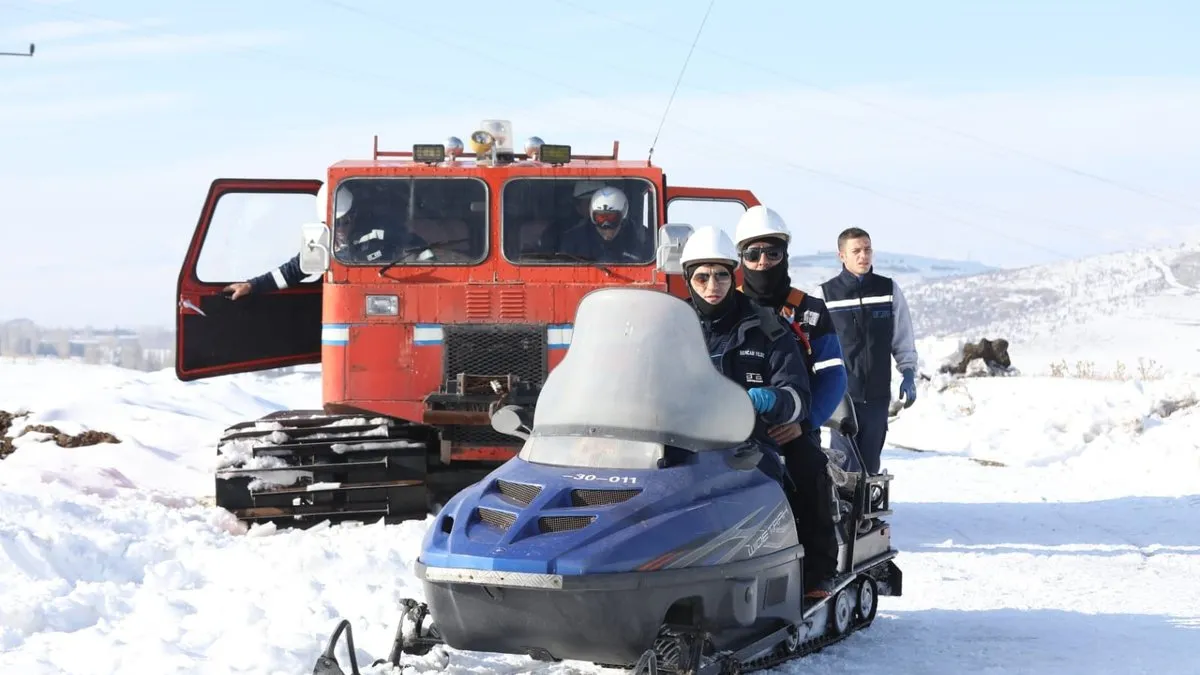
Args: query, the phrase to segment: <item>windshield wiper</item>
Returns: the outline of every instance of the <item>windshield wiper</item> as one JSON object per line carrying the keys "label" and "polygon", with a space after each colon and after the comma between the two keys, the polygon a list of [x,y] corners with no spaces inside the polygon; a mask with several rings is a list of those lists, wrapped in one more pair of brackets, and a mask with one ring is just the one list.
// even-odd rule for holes
{"label": "windshield wiper", "polygon": [[421,244],[403,247],[393,260],[379,269],[379,276],[383,276],[390,269],[401,263],[411,262],[403,258],[411,253],[435,249],[439,246],[448,246],[451,244],[462,244],[467,239],[452,239],[448,241],[435,241],[431,244]]}
{"label": "windshield wiper", "polygon": [[600,261],[579,256],[570,253],[557,251],[551,251],[547,252],[530,252],[521,254],[520,259],[530,258],[531,259],[565,259],[586,264],[597,267],[609,276],[613,275],[612,271]]}

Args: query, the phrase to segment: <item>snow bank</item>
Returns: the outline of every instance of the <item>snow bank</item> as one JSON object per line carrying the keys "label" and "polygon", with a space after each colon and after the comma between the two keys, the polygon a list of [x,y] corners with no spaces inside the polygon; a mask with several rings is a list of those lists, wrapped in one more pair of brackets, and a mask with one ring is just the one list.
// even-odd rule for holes
{"label": "snow bank", "polygon": [[[952,378],[943,375],[921,385],[917,404],[901,413],[889,428],[888,442],[921,450],[998,461],[1010,466],[1043,466],[1064,462],[1072,468],[1133,472],[1159,484],[1164,467],[1174,466],[1200,478],[1200,454],[1197,450],[1200,434],[1200,387],[1195,380],[1112,381],[1049,377],[991,378]],[[1169,429],[1163,426],[1168,417],[1174,422]]]}
{"label": "snow bank", "polygon": [[8,487],[0,496],[0,672],[98,674],[122,672],[189,673],[267,672],[308,673],[319,647],[317,636],[328,633],[340,617],[351,618],[364,661],[385,656],[396,621],[395,610],[400,598],[416,593],[411,569],[426,524],[417,522],[396,526],[367,525],[274,533],[273,528],[246,530],[225,511],[189,503],[167,503],[130,494],[116,500],[79,493],[59,483]]}
{"label": "snow bank", "polygon": [[[412,569],[427,522],[319,527],[305,531],[247,530],[227,513],[207,505],[220,430],[235,422],[285,408],[317,408],[321,387],[314,371],[277,377],[249,375],[182,384],[168,372],[148,374],[59,362],[26,365],[0,362],[0,410],[30,409],[32,418],[70,431],[91,428],[117,433],[121,444],[64,449],[31,437],[0,465],[0,671],[33,675],[129,672],[181,673],[307,673],[339,618],[351,619],[363,673],[386,671],[364,666],[387,654],[398,618],[398,599],[422,596]],[[1040,377],[921,381],[919,400],[894,423],[888,440],[932,451],[886,450],[883,465],[894,474],[892,528],[906,582],[903,598],[885,598],[871,630],[778,672],[797,673],[1123,672],[1198,673],[1200,538],[1194,524],[1200,517],[1200,407],[1194,407],[1198,381],[1177,378],[1143,383]],[[586,664],[538,664],[528,659],[452,652],[453,673],[620,673]],[[436,651],[407,672],[436,672],[445,653]],[[967,457],[997,458],[1006,466],[981,466]]]}
{"label": "snow bank", "polygon": [[81,448],[59,448],[42,435],[13,439],[19,451],[6,459],[0,485],[16,476],[38,480],[51,478],[95,489],[122,487],[159,490],[198,497],[212,494],[212,476],[217,464],[216,445],[223,429],[233,423],[287,408],[321,407],[319,370],[276,376],[255,374],[187,383],[178,381],[171,370],[147,373],[107,366],[88,366],[58,359],[33,362],[0,362],[0,410],[29,409],[30,415],[20,421],[19,429],[29,424],[49,424],[69,434],[91,429],[113,433],[122,443]]}

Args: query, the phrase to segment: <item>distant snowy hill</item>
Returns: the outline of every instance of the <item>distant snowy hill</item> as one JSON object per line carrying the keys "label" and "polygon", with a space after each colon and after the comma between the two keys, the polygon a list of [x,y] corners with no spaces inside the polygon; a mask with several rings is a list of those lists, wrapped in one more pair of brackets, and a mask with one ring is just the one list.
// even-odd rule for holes
{"label": "distant snowy hill", "polygon": [[[979,262],[951,260],[899,253],[877,252],[875,258],[875,269],[879,273],[896,279],[904,288],[923,281],[980,274],[999,269]],[[835,250],[808,255],[792,256],[789,260],[789,273],[795,286],[802,289],[810,289],[836,275],[842,270]]]}
{"label": "distant snowy hill", "polygon": [[1200,373],[1200,265],[1200,244],[1124,252],[1027,268],[994,271],[958,278],[930,279],[905,287],[918,337],[1004,337],[1020,347],[1028,359],[1063,361],[1073,364],[1087,360],[1120,358],[1130,368],[1140,359],[1157,361],[1173,360],[1171,367]]}

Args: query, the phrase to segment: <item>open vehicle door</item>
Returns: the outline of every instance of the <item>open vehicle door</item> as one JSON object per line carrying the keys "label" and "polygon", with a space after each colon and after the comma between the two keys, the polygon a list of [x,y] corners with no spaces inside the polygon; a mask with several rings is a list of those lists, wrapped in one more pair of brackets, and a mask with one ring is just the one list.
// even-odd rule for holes
{"label": "open vehicle door", "polygon": [[[666,222],[687,224],[695,228],[711,225],[723,228],[732,238],[737,221],[747,209],[760,203],[750,190],[716,188],[668,186],[666,192]],[[668,276],[668,292],[682,298],[688,298],[687,285],[680,275]]]}
{"label": "open vehicle door", "polygon": [[301,250],[301,225],[314,221],[316,195],[323,182],[316,180],[267,179],[217,179],[212,183],[179,275],[177,288],[176,369],[177,378],[186,381],[222,375],[320,362],[321,342],[322,284],[320,277],[306,278],[305,282],[288,288],[252,293],[233,301],[224,290],[229,284],[272,273]]}

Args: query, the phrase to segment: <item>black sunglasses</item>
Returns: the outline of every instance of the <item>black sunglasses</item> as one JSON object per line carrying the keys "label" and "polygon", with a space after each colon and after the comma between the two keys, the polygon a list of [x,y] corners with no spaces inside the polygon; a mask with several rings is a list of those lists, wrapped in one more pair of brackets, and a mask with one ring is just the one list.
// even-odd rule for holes
{"label": "black sunglasses", "polygon": [[714,273],[702,272],[698,272],[692,275],[692,281],[703,285],[707,283],[710,279],[715,277],[716,281],[723,282],[728,281],[732,276],[730,272],[726,271],[719,271]]}
{"label": "black sunglasses", "polygon": [[777,262],[782,259],[784,252],[782,248],[775,246],[767,247],[754,247],[745,249],[740,256],[748,262],[757,262],[764,254],[769,262]]}

